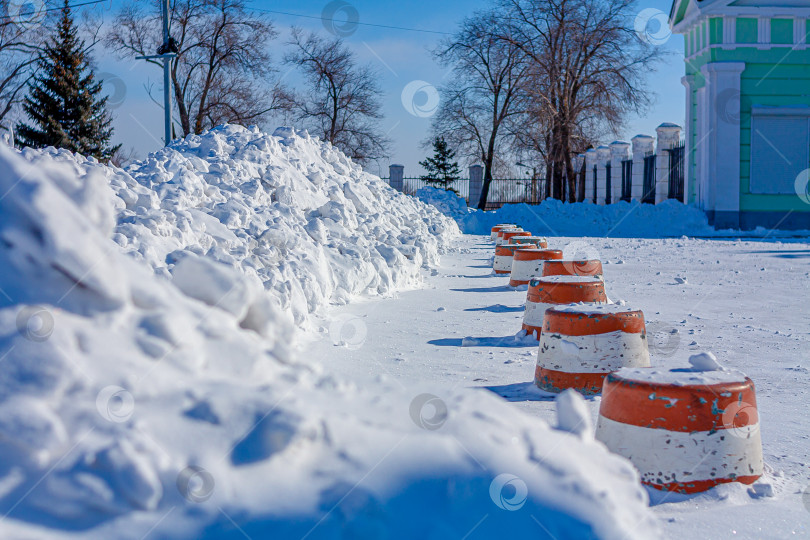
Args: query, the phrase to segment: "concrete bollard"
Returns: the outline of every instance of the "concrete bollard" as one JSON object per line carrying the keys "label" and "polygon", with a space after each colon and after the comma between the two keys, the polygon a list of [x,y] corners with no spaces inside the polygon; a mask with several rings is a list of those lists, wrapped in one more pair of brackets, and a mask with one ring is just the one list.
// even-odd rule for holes
{"label": "concrete bollard", "polygon": [[559,392],[571,388],[585,395],[600,394],[604,379],[608,374],[624,367],[650,367],[650,361],[643,312],[615,304],[599,304],[595,305],[577,304],[553,307],[546,309],[540,340],[535,376],[535,384],[544,391]]}
{"label": "concrete bollard", "polygon": [[528,284],[531,279],[541,275],[544,262],[554,259],[561,259],[563,255],[562,250],[551,250],[539,248],[518,249],[514,254],[509,285],[515,287]]}
{"label": "concrete bollard", "polygon": [[640,472],[643,483],[659,490],[693,493],[704,491],[721,483],[736,482],[751,484],[763,474],[762,451],[754,383],[742,374],[731,370],[701,371],[687,368],[675,369],[625,368],[607,376],[603,388],[596,437],[612,451],[629,459]]}
{"label": "concrete bollard", "polygon": [[524,244],[528,246],[533,246],[541,248],[546,249],[548,245],[547,237],[535,236],[515,236],[509,239],[511,243],[515,243]]}
{"label": "concrete bollard", "polygon": [[511,229],[518,228],[517,225],[511,224],[499,224],[491,227],[491,238],[493,241],[496,239],[498,231],[502,229]]}
{"label": "concrete bollard", "polygon": [[607,303],[608,299],[606,295],[603,280],[586,276],[550,276],[533,278],[529,283],[522,327],[525,331],[539,339],[546,309],[555,305],[584,302],[591,303]]}
{"label": "concrete bollard", "polygon": [[510,243],[514,237],[528,237],[532,236],[531,232],[522,230],[512,229],[510,230],[504,230],[501,236],[502,240],[502,244]]}
{"label": "concrete bollard", "polygon": [[507,243],[496,246],[495,255],[493,261],[493,270],[495,274],[510,274],[512,266],[513,258],[515,251],[522,248],[525,248],[525,245],[512,243]]}
{"label": "concrete bollard", "polygon": [[568,275],[583,276],[589,276],[604,280],[603,277],[603,270],[601,261],[597,260],[555,260],[543,265],[543,271],[542,276]]}
{"label": "concrete bollard", "polygon": [[508,229],[501,229],[496,233],[495,242],[495,246],[501,245],[504,241],[503,236],[506,232],[510,232],[517,231],[523,232],[523,229],[518,227]]}

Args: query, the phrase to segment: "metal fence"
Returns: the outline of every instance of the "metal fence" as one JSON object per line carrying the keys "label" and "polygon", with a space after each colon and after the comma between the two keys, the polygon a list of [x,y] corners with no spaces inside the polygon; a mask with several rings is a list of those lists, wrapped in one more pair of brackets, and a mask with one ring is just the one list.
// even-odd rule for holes
{"label": "metal fence", "polygon": [[621,161],[622,169],[621,200],[629,202],[631,201],[632,187],[633,161],[634,160],[630,159]]}
{"label": "metal fence", "polygon": [[611,179],[612,165],[610,161],[606,165],[606,172],[605,170],[606,178],[606,201],[605,199],[606,204],[612,204],[612,177]]}
{"label": "metal fence", "polygon": [[[418,189],[431,185],[421,178],[415,177],[403,178],[403,193],[410,195],[414,195]],[[452,182],[446,187],[455,191],[458,195],[464,197],[467,201],[469,198],[469,179],[459,179]],[[438,185],[433,185],[431,186],[441,189],[443,188]],[[387,183],[390,179],[383,178]]]}
{"label": "metal fence", "polygon": [[[491,210],[499,208],[506,204],[518,203],[539,204],[544,198],[546,183],[544,178],[531,179],[526,177],[521,179],[493,179],[490,184],[487,201],[486,210]],[[452,182],[447,186],[467,201],[468,205],[477,206],[478,201],[469,201],[469,178],[464,178]],[[418,189],[432,185],[422,179],[417,177],[405,177],[403,181],[403,193],[414,196]],[[383,181],[389,182],[390,178],[382,178]],[[432,186],[442,189],[438,184]]]}
{"label": "metal fence", "polygon": [[656,153],[652,153],[644,157],[643,184],[643,188],[641,202],[644,203],[655,204],[656,172]]}
{"label": "metal fence", "polygon": [[674,147],[666,150],[669,155],[669,169],[668,182],[669,186],[668,197],[674,199],[684,202],[684,177],[685,155],[685,143],[683,141]]}

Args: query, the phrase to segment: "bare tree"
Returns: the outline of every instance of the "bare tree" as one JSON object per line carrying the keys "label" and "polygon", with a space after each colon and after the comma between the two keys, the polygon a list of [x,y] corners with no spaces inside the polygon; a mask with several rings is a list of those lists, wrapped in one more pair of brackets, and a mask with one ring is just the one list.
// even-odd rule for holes
{"label": "bare tree", "polygon": [[389,144],[388,139],[379,131],[378,122],[382,117],[378,74],[368,66],[358,66],[354,55],[340,38],[326,39],[314,33],[304,33],[300,28],[292,28],[290,42],[292,49],[285,56],[285,62],[299,67],[308,84],[308,90],[303,93],[289,95],[290,105],[297,120],[310,130],[340,149],[354,160],[365,164],[384,155]]}
{"label": "bare tree", "polygon": [[627,114],[632,111],[640,112],[649,102],[649,95],[642,81],[661,55],[661,51],[639,38],[629,25],[634,13],[634,0],[546,0],[542,3],[531,0],[501,0],[508,15],[509,23],[503,26],[502,37],[520,48],[532,61],[534,98],[541,115],[551,124],[547,158],[551,163],[552,197],[563,199],[563,181],[568,181],[569,200],[576,200],[576,183],[571,157],[587,143],[586,133],[618,130]]}
{"label": "bare tree", "polygon": [[440,89],[442,102],[432,124],[432,130],[435,135],[442,136],[463,155],[482,162],[484,169],[484,182],[477,206],[482,209],[486,206],[494,168],[498,165],[509,131],[503,127],[511,118],[521,114],[524,107],[524,89],[529,67],[525,53],[512,42],[501,38],[496,31],[500,24],[499,17],[491,12],[482,12],[464,20],[456,34],[444,41],[434,53],[439,62],[444,66],[452,68],[451,82]]}
{"label": "bare tree", "polygon": [[[6,119],[22,101],[25,87],[33,74],[42,49],[44,33],[39,27],[47,15],[42,9],[28,13],[12,13],[5,9],[0,10],[0,126],[4,125]],[[3,6],[11,6],[4,2]]]}
{"label": "bare tree", "polygon": [[[183,135],[196,133],[225,122],[241,123],[260,123],[266,119],[268,114],[279,109],[282,103],[280,87],[272,81],[274,73],[268,43],[277,36],[271,21],[263,16],[250,13],[244,0],[175,0],[171,10],[171,34],[177,45],[177,55],[172,64],[171,76],[175,101]],[[106,37],[106,43],[126,56],[154,54],[158,46],[163,43],[159,3],[132,2],[123,7]],[[162,67],[162,61],[148,61]]]}

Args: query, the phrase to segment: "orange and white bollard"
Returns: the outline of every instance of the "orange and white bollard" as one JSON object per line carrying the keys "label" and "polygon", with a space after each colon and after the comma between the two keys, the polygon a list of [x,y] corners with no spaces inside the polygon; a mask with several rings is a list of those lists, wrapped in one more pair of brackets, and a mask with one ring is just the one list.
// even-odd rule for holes
{"label": "orange and white bollard", "polygon": [[521,244],[507,243],[495,247],[495,255],[493,261],[493,269],[496,274],[510,274],[511,272],[514,253],[519,249],[525,248],[527,246]]}
{"label": "orange and white bollard", "polygon": [[525,244],[545,249],[548,247],[548,242],[546,237],[536,236],[515,236],[509,239],[511,243],[516,243]]}
{"label": "orange and white bollard", "polygon": [[595,260],[562,260],[554,261],[543,266],[543,271],[542,276],[566,275],[589,276],[597,277],[603,280],[603,270],[601,261]]}
{"label": "orange and white bollard", "polygon": [[555,305],[584,302],[589,303],[607,303],[608,301],[605,291],[604,284],[600,279],[586,276],[550,276],[532,278],[529,283],[522,327],[525,331],[539,339],[543,322],[545,310]]}
{"label": "orange and white bollard", "polygon": [[518,226],[513,228],[507,228],[501,229],[496,233],[495,242],[496,246],[500,245],[505,242],[503,236],[507,231],[511,232],[518,231],[522,232],[524,230]]}
{"label": "orange and white bollard", "polygon": [[531,279],[542,275],[543,262],[554,259],[562,259],[563,253],[561,250],[551,250],[534,247],[522,247],[514,252],[509,285],[513,287],[528,284]]}
{"label": "orange and white bollard", "polygon": [[741,373],[732,371],[696,371],[689,369],[638,369],[626,368],[607,376],[604,382],[596,435],[611,451],[629,459],[639,471],[644,484],[660,490],[693,493],[707,490],[721,483],[736,482],[751,484],[763,474],[762,451],[754,383]]}
{"label": "orange and white bollard", "polygon": [[533,235],[529,231],[519,230],[504,230],[502,236],[502,244],[506,244],[511,242],[512,238],[517,237],[529,237]]}
{"label": "orange and white bollard", "polygon": [[498,232],[503,229],[510,229],[519,228],[514,224],[497,224],[491,228],[491,239],[494,241],[496,238]]}
{"label": "orange and white bollard", "polygon": [[571,388],[587,395],[593,395],[601,392],[604,379],[608,374],[624,367],[650,367],[650,357],[647,343],[644,317],[642,311],[615,304],[577,304],[552,307],[546,310],[540,339],[535,378],[536,385],[545,391],[558,392]]}

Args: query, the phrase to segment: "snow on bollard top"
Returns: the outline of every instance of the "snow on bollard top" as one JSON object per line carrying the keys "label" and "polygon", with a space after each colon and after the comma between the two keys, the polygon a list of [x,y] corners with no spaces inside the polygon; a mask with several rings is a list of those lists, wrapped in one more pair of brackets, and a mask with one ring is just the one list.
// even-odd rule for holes
{"label": "snow on bollard top", "polygon": [[680,367],[664,368],[648,368],[644,369],[624,368],[615,372],[616,378],[642,383],[681,386],[743,383],[750,380],[743,372],[722,366],[713,354],[709,352],[700,352],[689,357],[688,364]]}

